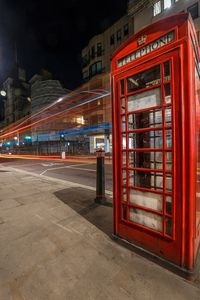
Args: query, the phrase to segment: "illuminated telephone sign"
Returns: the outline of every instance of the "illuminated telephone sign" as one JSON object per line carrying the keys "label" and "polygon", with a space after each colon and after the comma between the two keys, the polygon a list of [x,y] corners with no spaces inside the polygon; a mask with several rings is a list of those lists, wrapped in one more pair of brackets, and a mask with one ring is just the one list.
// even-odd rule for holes
{"label": "illuminated telephone sign", "polygon": [[[173,41],[175,36],[174,31],[170,32],[165,35],[152,42],[141,48],[131,53],[118,61],[118,67],[120,67],[149,53],[164,46],[169,43]],[[138,40],[138,44],[140,45],[143,44],[146,40],[147,36],[143,37]]]}
{"label": "illuminated telephone sign", "polygon": [[200,112],[199,104],[200,86],[199,51],[197,39],[192,19],[186,14],[182,13],[159,21],[147,27],[134,35],[114,53],[112,60],[113,112],[113,159],[114,197],[114,235],[128,241],[186,270],[193,270],[200,240],[200,191],[198,170],[200,166],[199,140]]}

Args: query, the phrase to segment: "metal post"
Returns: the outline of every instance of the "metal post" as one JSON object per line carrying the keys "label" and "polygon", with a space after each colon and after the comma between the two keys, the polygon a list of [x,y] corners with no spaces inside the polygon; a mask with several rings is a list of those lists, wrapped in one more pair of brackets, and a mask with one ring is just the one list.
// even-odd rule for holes
{"label": "metal post", "polygon": [[96,151],[97,159],[97,167],[96,172],[97,170],[96,177],[96,195],[95,202],[100,204],[104,204],[106,203],[105,190],[105,172],[104,163],[105,151],[101,149],[100,149]]}

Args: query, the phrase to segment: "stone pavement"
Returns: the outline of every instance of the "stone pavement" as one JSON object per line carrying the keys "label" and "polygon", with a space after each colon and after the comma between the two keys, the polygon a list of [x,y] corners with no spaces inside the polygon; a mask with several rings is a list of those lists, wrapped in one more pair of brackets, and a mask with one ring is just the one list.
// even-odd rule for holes
{"label": "stone pavement", "polygon": [[142,300],[189,299],[193,300],[200,299],[200,287],[180,277],[130,250],[113,240],[111,236],[112,230],[112,207],[99,206],[94,203],[95,191],[66,182],[4,167],[0,167],[0,300],[80,300],[91,299]]}

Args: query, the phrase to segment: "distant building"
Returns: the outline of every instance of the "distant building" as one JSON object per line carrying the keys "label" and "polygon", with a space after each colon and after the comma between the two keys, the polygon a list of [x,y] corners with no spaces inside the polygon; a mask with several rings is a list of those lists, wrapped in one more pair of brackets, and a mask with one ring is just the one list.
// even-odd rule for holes
{"label": "distant building", "polygon": [[10,75],[3,83],[2,86],[3,89],[6,93],[4,104],[5,112],[4,117],[5,115],[5,125],[8,125],[20,119],[28,114],[30,114],[30,102],[28,101],[29,91],[29,85],[26,81],[26,77],[25,70],[18,66],[15,66]]}
{"label": "distant building", "polygon": [[39,74],[35,74],[29,81],[29,83],[31,87],[30,100],[31,98],[31,112],[32,114],[37,112],[41,109],[57,100],[62,96],[68,94],[69,90],[63,88],[61,84],[58,80],[53,80],[52,78],[52,74],[45,70],[42,70]]}

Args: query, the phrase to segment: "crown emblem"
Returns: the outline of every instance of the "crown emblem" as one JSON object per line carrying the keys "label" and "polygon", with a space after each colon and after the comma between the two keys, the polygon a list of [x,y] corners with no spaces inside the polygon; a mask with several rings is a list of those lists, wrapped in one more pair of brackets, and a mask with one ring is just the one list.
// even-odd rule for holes
{"label": "crown emblem", "polygon": [[138,40],[138,46],[139,46],[145,43],[147,39],[147,35],[145,35],[141,36]]}

